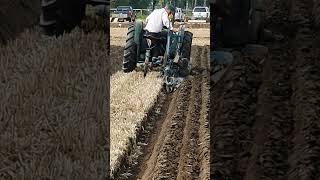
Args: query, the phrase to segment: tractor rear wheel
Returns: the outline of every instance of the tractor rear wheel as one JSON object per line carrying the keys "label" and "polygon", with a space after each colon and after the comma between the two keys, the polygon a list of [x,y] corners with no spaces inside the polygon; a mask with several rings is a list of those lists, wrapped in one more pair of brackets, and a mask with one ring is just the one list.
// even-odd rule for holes
{"label": "tractor rear wheel", "polygon": [[184,59],[189,61],[185,62],[181,62],[180,67],[181,68],[180,75],[183,76],[187,76],[189,73],[189,67],[191,51],[192,42],[193,34],[191,32],[187,31],[185,31],[184,34],[184,38],[181,49],[182,50],[181,55],[181,57],[182,61]]}
{"label": "tractor rear wheel", "polygon": [[263,22],[264,18],[263,20],[264,13],[260,11],[254,10],[253,9],[252,13],[249,26],[249,37],[250,41],[255,43],[259,41],[263,35],[263,26],[264,26]]}
{"label": "tractor rear wheel", "polygon": [[85,15],[85,9],[86,7],[84,2],[80,0],[71,0],[67,1],[63,0],[42,0],[41,3],[42,13],[40,19],[40,25],[43,27],[45,34],[50,35],[57,35],[57,36],[62,34],[65,32],[69,32],[78,25],[80,25],[81,21]]}
{"label": "tractor rear wheel", "polygon": [[184,39],[182,45],[182,58],[185,58],[190,59],[191,49],[193,34],[191,33],[192,32],[186,31],[184,33]]}
{"label": "tractor rear wheel", "polygon": [[133,71],[136,67],[137,61],[137,44],[136,44],[134,39],[135,33],[135,27],[134,23],[129,25],[127,36],[126,43],[124,51],[123,64],[123,71],[126,73]]}

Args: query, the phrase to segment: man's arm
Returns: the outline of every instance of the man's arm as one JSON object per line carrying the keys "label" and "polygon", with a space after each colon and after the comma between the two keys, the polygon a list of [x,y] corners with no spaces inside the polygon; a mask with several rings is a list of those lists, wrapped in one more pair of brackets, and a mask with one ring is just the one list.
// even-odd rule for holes
{"label": "man's arm", "polygon": [[151,13],[150,15],[148,15],[146,19],[146,23],[149,21]]}
{"label": "man's arm", "polygon": [[167,27],[169,30],[169,26],[171,31],[172,29],[173,31],[173,27],[171,25],[170,27],[170,22],[168,16],[168,15],[165,11],[165,13],[162,13],[162,19],[163,25]]}

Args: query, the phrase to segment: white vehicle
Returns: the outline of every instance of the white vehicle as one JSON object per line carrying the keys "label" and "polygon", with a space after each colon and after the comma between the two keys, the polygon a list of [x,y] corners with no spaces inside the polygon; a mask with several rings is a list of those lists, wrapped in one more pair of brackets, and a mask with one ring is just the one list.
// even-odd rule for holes
{"label": "white vehicle", "polygon": [[200,19],[204,20],[208,20],[210,17],[210,11],[208,7],[198,7],[200,6],[196,7],[193,10],[193,14],[192,19],[196,20]]}
{"label": "white vehicle", "polygon": [[184,21],[185,16],[184,13],[183,13],[181,8],[176,8],[175,13],[175,21],[179,21],[180,22]]}

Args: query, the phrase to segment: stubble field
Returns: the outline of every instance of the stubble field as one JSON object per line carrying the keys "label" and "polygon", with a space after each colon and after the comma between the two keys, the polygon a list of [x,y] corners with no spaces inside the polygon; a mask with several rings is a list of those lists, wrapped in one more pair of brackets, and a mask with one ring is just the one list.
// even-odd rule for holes
{"label": "stubble field", "polygon": [[[121,70],[123,54],[123,47],[125,43],[126,35],[126,28],[111,28],[111,59],[114,66],[112,69],[111,88],[111,158],[115,161],[111,166],[113,173],[114,179],[169,179],[173,178],[182,179],[196,178],[203,179],[209,179],[209,126],[208,122],[209,92],[209,69],[208,65],[209,57],[209,29],[195,29],[190,31],[194,33],[191,56],[191,62],[193,66],[192,74],[183,83],[178,90],[171,94],[165,94],[162,89],[162,81],[158,77],[158,72],[150,73],[145,79],[142,72],[133,72],[125,75]],[[117,102],[121,102],[125,105],[119,106]],[[123,144],[119,147],[119,141]],[[122,134],[121,138],[118,134]],[[117,150],[113,153],[113,149]],[[118,150],[122,148],[122,152]]]}

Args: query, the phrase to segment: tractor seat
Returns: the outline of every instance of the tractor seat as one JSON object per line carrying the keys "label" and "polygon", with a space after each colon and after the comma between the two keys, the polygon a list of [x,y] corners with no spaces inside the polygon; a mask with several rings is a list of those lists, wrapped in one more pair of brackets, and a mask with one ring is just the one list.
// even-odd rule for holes
{"label": "tractor seat", "polygon": [[155,40],[159,41],[164,40],[163,38],[159,38],[151,35],[143,35],[143,37],[151,40]]}

